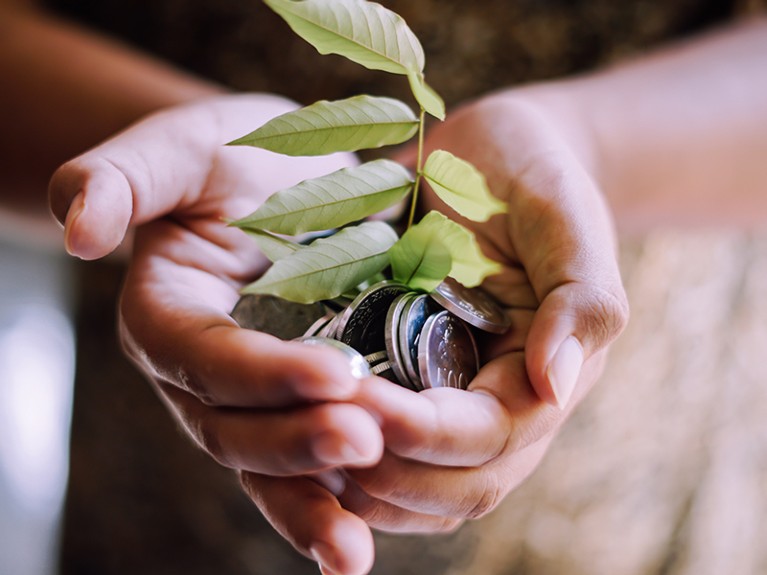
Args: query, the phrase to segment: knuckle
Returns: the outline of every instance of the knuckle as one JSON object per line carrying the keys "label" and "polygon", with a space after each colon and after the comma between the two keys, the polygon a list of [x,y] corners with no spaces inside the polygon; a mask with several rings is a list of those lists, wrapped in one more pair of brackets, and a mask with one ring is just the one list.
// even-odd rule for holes
{"label": "knuckle", "polygon": [[618,293],[611,291],[599,289],[591,291],[588,304],[589,318],[588,329],[595,341],[606,344],[616,338],[626,327],[629,317],[629,308],[626,296],[621,288]]}
{"label": "knuckle", "polygon": [[255,479],[255,474],[244,470],[239,470],[237,474],[238,475],[239,483],[241,488],[249,497],[253,498],[253,495],[256,490],[254,483]]}
{"label": "knuckle", "polygon": [[490,474],[485,474],[481,489],[473,494],[472,498],[467,503],[466,519],[477,519],[486,515],[497,507],[500,503],[504,495],[504,491],[501,484],[495,476]]}
{"label": "knuckle", "polygon": [[220,439],[220,433],[217,416],[213,415],[203,415],[190,424],[191,431],[194,438],[202,450],[209,454],[216,462],[224,467],[231,468],[233,466],[224,449]]}
{"label": "knuckle", "polygon": [[373,499],[366,499],[362,502],[358,502],[352,511],[369,525],[375,528],[382,528],[391,524],[396,519],[393,515],[391,508]]}
{"label": "knuckle", "polygon": [[524,423],[517,425],[511,434],[507,443],[505,453],[518,452],[536,443],[556,429],[562,424],[563,420],[562,411],[557,407],[549,405],[542,405],[534,414],[524,419]]}
{"label": "knuckle", "polygon": [[397,498],[402,481],[397,481],[392,475],[388,473],[380,466],[374,470],[362,469],[356,470],[354,475],[355,479],[369,496],[385,501],[390,501]]}
{"label": "knuckle", "polygon": [[445,518],[440,525],[436,528],[434,532],[444,534],[451,534],[456,532],[464,523],[465,519],[449,518]]}
{"label": "knuckle", "polygon": [[210,407],[217,406],[219,403],[209,387],[205,384],[206,378],[196,370],[187,368],[182,366],[177,369],[175,377],[171,378],[181,389],[190,393],[196,397],[202,404]]}

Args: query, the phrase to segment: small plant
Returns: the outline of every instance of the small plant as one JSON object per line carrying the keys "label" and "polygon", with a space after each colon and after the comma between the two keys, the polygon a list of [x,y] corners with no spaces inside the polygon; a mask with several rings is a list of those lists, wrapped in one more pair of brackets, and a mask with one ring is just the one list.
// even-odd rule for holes
{"label": "small plant", "polygon": [[[292,156],[311,156],[397,145],[417,136],[418,146],[415,176],[399,164],[384,158],[313,179],[273,194],[257,211],[231,224],[251,234],[273,264],[261,278],[242,289],[243,293],[268,294],[304,304],[336,298],[375,278],[390,266],[392,279],[415,290],[430,292],[448,276],[468,287],[478,286],[486,276],[499,272],[500,266],[483,255],[471,230],[432,210],[416,223],[414,219],[421,180],[426,180],[440,199],[463,217],[480,222],[505,211],[505,205],[490,194],[484,177],[473,165],[442,150],[436,150],[423,162],[423,144],[426,113],[444,121],[446,108],[440,96],[426,84],[424,74],[425,56],[419,41],[400,16],[376,3],[363,0],[264,0],[294,31],[323,54],[339,54],[367,68],[406,76],[421,113],[417,115],[404,103],[391,98],[361,95],[338,101],[321,101],[275,118],[230,145],[249,145]],[[401,238],[388,223],[362,220],[408,198],[410,207],[407,227]],[[335,233],[304,246],[281,237],[337,229]]]}

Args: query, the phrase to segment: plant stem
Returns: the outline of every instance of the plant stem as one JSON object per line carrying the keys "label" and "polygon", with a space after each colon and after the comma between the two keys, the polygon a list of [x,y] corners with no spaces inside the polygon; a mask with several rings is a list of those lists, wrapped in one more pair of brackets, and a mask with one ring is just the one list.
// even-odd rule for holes
{"label": "plant stem", "polygon": [[407,229],[410,229],[414,220],[420,184],[422,177],[422,162],[424,138],[425,113],[425,109],[421,106],[420,111],[418,133],[418,143],[416,169],[416,175],[411,202],[411,207],[407,225]]}

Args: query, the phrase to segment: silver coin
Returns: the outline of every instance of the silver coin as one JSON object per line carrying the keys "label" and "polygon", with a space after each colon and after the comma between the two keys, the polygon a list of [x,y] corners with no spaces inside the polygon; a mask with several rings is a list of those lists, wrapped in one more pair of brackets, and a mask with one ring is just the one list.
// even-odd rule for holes
{"label": "silver coin", "polygon": [[393,365],[392,361],[386,361],[375,365],[370,368],[370,370],[373,375],[377,375],[383,377],[386,372],[392,369]]}
{"label": "silver coin", "polygon": [[332,311],[328,311],[325,315],[314,322],[306,331],[302,336],[307,337],[319,336],[323,330],[332,320],[336,318],[336,314]]}
{"label": "silver coin", "polygon": [[337,339],[336,335],[339,318],[339,314],[334,314],[334,317],[327,323],[317,332],[316,336],[334,339]]}
{"label": "silver coin", "polygon": [[402,348],[400,344],[401,338],[400,330],[401,331],[403,311],[411,300],[419,296],[412,292],[406,292],[396,297],[389,307],[385,321],[385,338],[388,355],[392,362],[392,369],[398,383],[410,389],[417,390],[415,383],[408,374],[406,367],[407,360],[406,355],[409,348]]}
{"label": "silver coin", "polygon": [[409,290],[405,286],[391,281],[384,281],[371,286],[360,293],[340,316],[336,334],[337,339],[359,351],[363,356],[386,348],[385,335],[385,320],[389,307],[395,298]]}
{"label": "silver coin", "polygon": [[371,371],[367,362],[361,354],[349,346],[333,339],[320,337],[302,337],[294,339],[307,345],[331,347],[339,350],[345,354],[348,360],[349,367],[353,376],[357,378],[363,378],[371,375]]}
{"label": "silver coin", "polygon": [[272,295],[252,294],[247,294],[241,297],[230,314],[241,327],[266,333],[284,340],[290,340],[303,335],[315,322],[326,314],[327,310],[321,303],[303,304],[290,301]]}
{"label": "silver coin", "polygon": [[416,389],[422,389],[418,359],[418,345],[422,331],[427,318],[441,310],[440,306],[427,295],[416,295],[406,303],[402,313],[398,330],[399,338],[399,345],[405,370],[411,381]]}
{"label": "silver coin", "polygon": [[429,317],[424,325],[419,344],[418,356],[421,381],[424,388],[450,387],[466,389],[479,370],[478,352],[470,329],[462,320],[447,311],[443,311]]}
{"label": "silver coin", "polygon": [[468,288],[451,278],[447,278],[429,295],[447,310],[474,326],[482,330],[499,334],[507,331],[511,324],[511,320],[494,298],[479,288]]}
{"label": "silver coin", "polygon": [[384,360],[388,360],[389,355],[387,351],[384,350],[377,352],[364,356],[364,357],[369,366]]}

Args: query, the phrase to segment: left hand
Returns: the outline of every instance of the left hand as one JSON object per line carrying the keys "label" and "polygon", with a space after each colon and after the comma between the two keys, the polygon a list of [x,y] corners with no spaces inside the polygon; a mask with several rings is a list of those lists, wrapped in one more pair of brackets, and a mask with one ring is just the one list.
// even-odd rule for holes
{"label": "left hand", "polygon": [[[486,255],[503,263],[503,272],[486,280],[484,287],[508,308],[515,322],[507,335],[484,338],[480,344],[484,366],[466,391],[438,387],[416,394],[373,377],[362,387],[357,400],[381,421],[387,452],[376,467],[349,471],[350,481],[340,501],[375,528],[398,531],[440,530],[489,512],[536,468],[565,419],[601,374],[606,349],[627,323],[627,305],[618,270],[611,219],[592,174],[589,142],[574,140],[577,119],[558,117],[556,126],[539,106],[508,93],[483,99],[455,113],[447,122],[436,127],[427,140],[426,149],[446,149],[476,165],[487,177],[492,191],[508,203],[508,213],[479,225],[448,214],[473,229]],[[434,194],[424,195],[423,208],[446,211]]]}
{"label": "left hand", "polygon": [[[135,243],[120,305],[121,335],[126,350],[190,438],[220,464],[246,474],[245,487],[268,520],[300,551],[328,564],[323,549],[342,547],[351,537],[356,545],[332,564],[354,574],[368,570],[373,554],[372,537],[364,522],[339,506],[331,492],[337,484],[335,467],[374,464],[380,457],[384,444],[379,427],[367,411],[351,402],[360,384],[342,354],[277,339],[267,334],[239,328],[229,314],[238,298],[238,288],[261,273],[268,263],[244,232],[225,226],[225,219],[245,216],[276,190],[355,163],[350,154],[298,159],[262,151],[222,145],[276,115],[295,109],[295,103],[270,95],[225,95],[167,109],[150,116],[58,169],[50,185],[52,210],[65,225],[66,249],[84,259],[97,259],[115,249],[129,228],[137,227]],[[286,501],[298,507],[289,518],[298,524],[287,532],[282,514]]]}

